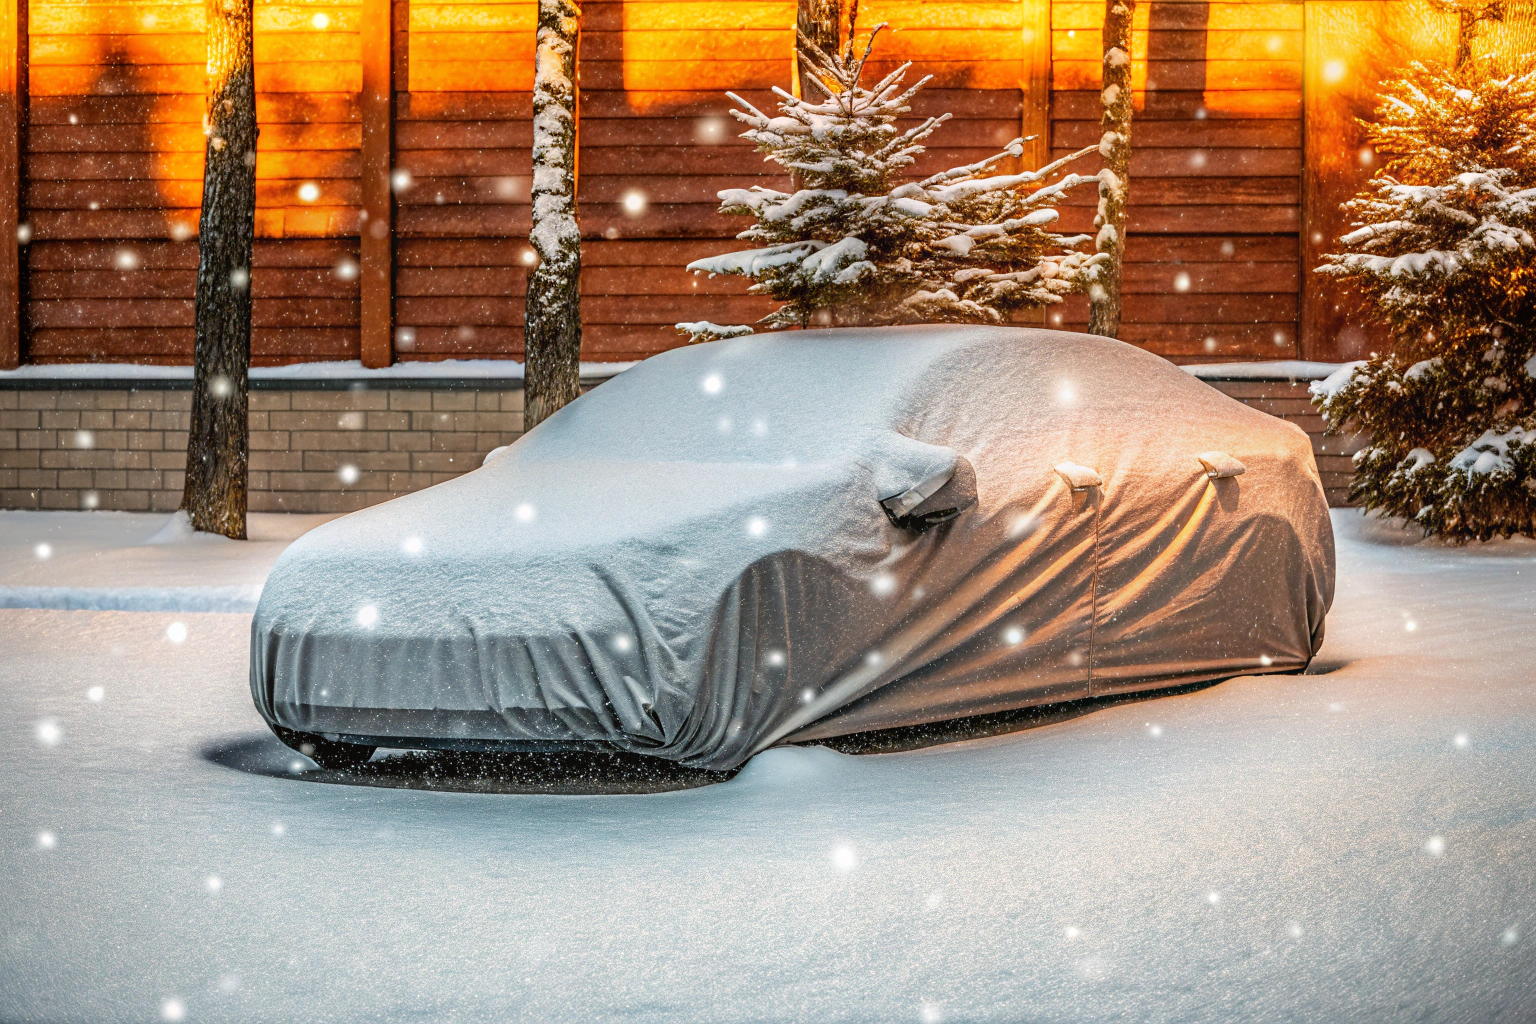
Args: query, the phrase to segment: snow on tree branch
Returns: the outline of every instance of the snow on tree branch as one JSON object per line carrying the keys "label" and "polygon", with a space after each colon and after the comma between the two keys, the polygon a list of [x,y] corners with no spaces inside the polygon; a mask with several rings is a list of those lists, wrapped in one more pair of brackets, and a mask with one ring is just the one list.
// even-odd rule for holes
{"label": "snow on tree branch", "polygon": [[[729,92],[740,108],[731,111],[766,158],[794,173],[799,187],[791,193],[757,186],[720,191],[721,214],[752,217],[756,223],[736,237],[762,247],[693,261],[690,271],[751,278],[751,293],[771,296],[784,304],[759,322],[770,329],[817,324],[892,324],[936,321],[1002,323],[1013,310],[1060,302],[1063,295],[1079,289],[1083,272],[1103,257],[1074,250],[1092,238],[1053,234],[1057,205],[1069,190],[1097,178],[1065,172],[1069,164],[1095,151],[1091,146],[1034,171],[1013,172],[999,166],[1020,160],[1025,139],[1016,139],[995,156],[913,181],[909,170],[925,149],[923,142],[952,117],[946,113],[898,130],[897,121],[911,113],[910,101],[930,78],[905,86],[906,63],[870,87],[861,80],[882,25],[872,31],[861,53],[851,44],[843,55],[829,54],[801,35],[801,61],[820,96],[799,98],[777,88],[778,113],[769,114]],[[678,324],[694,338],[730,336],[707,324]]]}
{"label": "snow on tree branch", "polygon": [[1403,80],[1389,83],[1367,135],[1386,165],[1345,207],[1355,224],[1317,272],[1342,279],[1362,294],[1375,317],[1393,329],[1395,350],[1352,365],[1312,389],[1332,433],[1355,427],[1372,435],[1371,443],[1357,454],[1352,498],[1455,539],[1480,539],[1517,532],[1536,534],[1536,287],[1536,64],[1528,59],[1512,72],[1486,58],[1448,67],[1414,64]]}

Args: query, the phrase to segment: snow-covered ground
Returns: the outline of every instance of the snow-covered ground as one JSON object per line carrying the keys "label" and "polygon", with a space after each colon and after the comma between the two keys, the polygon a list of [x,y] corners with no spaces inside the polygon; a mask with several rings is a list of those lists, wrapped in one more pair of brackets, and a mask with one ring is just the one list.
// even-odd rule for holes
{"label": "snow-covered ground", "polygon": [[845,1021],[1532,1021],[1536,1007],[1536,545],[1521,541],[1463,550],[1422,542],[1341,511],[1339,589],[1325,647],[1311,675],[1237,679],[1197,692],[1116,706],[1025,732],[905,753],[854,757],[819,748],[770,750],[726,783],[653,795],[567,796],[462,793],[322,784],[318,772],[297,772],[253,712],[245,678],[249,615],[172,611],[72,611],[16,596],[27,588],[94,589],[128,608],[198,608],[187,595],[140,601],[152,589],[257,585],[283,541],[238,544],[157,534],[165,516],[0,513],[0,657],[0,944],[0,1019],[7,1021],[210,1020]]}

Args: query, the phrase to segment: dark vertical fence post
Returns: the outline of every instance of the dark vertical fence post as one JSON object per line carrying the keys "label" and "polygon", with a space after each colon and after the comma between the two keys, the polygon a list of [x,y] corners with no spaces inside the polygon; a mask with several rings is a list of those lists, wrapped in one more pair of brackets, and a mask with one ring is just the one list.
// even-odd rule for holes
{"label": "dark vertical fence post", "polygon": [[26,0],[3,0],[0,4],[0,369],[16,368],[21,359],[22,291],[21,214],[27,106],[26,74],[27,14]]}
{"label": "dark vertical fence post", "polygon": [[393,363],[393,235],[391,182],[393,107],[392,62],[392,0],[363,0],[361,31],[362,88],[361,103],[362,130],[361,169],[362,216],[360,225],[361,297],[360,324],[361,360],[366,367],[383,367]]}
{"label": "dark vertical fence post", "polygon": [[1049,162],[1050,153],[1051,37],[1051,16],[1052,0],[1033,0],[1024,6],[1022,30],[1024,65],[1021,76],[1022,108],[1021,128],[1023,137],[1035,136],[1034,140],[1025,144],[1023,157],[1024,169],[1038,168]]}

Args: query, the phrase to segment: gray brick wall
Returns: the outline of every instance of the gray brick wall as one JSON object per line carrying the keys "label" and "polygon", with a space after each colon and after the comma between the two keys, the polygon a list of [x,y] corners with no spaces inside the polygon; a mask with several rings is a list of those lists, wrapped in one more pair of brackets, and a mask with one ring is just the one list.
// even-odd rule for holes
{"label": "gray brick wall", "polygon": [[[479,465],[486,453],[521,436],[522,389],[472,391],[435,389],[375,388],[342,390],[255,390],[250,393],[250,507],[252,511],[329,512],[354,510],[452,478]],[[0,390],[0,508],[172,511],[181,503],[190,394],[186,389],[143,388],[132,390]]]}
{"label": "gray brick wall", "polygon": [[[452,478],[479,465],[487,451],[515,440],[522,431],[523,390],[378,388],[257,390],[250,392],[251,432],[250,501],[251,511],[328,512],[351,511]],[[190,392],[185,388],[0,390],[0,508],[173,511],[181,501]],[[1324,438],[1321,419],[1309,403],[1305,382],[1213,381],[1212,385],[1246,404],[1296,423],[1309,433],[1330,504],[1345,505],[1353,452],[1363,444],[1360,438]]]}

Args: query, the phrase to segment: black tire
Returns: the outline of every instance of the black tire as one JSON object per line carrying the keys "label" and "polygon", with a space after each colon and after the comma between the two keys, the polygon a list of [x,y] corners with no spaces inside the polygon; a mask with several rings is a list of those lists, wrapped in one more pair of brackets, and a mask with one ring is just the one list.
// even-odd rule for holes
{"label": "black tire", "polygon": [[269,725],[275,735],[286,745],[309,758],[322,768],[332,770],[347,770],[367,762],[378,748],[374,746],[328,740],[316,735],[302,732],[275,725]]}

